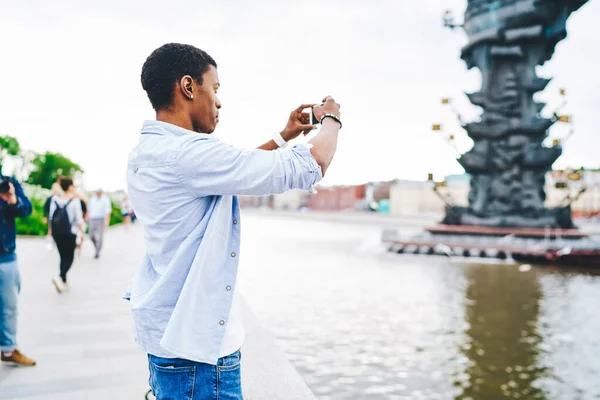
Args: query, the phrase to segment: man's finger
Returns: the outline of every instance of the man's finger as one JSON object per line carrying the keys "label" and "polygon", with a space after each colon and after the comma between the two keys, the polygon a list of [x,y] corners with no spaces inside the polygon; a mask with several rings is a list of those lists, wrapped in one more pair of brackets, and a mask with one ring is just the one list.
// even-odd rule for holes
{"label": "man's finger", "polygon": [[333,100],[332,96],[327,96],[321,101],[324,103],[328,101],[329,100]]}
{"label": "man's finger", "polygon": [[317,129],[317,126],[311,126],[311,128],[303,131],[304,132],[302,132],[304,136],[308,135],[311,131]]}
{"label": "man's finger", "polygon": [[299,128],[300,130],[301,128],[302,132],[306,132],[305,134],[315,129],[317,129],[317,127],[316,125],[312,125],[308,124],[306,125],[300,125]]}
{"label": "man's finger", "polygon": [[303,104],[299,106],[295,111],[300,112],[304,110],[305,109],[310,108],[316,106],[316,104]]}

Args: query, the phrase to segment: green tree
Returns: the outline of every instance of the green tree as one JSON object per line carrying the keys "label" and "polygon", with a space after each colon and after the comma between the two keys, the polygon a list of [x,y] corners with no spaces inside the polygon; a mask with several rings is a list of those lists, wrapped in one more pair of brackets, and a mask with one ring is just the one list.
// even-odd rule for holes
{"label": "green tree", "polygon": [[46,152],[45,154],[36,154],[31,162],[33,169],[30,174],[27,182],[34,185],[38,185],[49,190],[52,184],[57,181],[58,176],[72,176],[77,172],[83,172],[82,168],[76,163],[59,153]]}
{"label": "green tree", "polygon": [[17,139],[13,137],[9,136],[2,136],[0,139],[0,172],[2,169],[2,165],[5,158],[11,156],[18,156],[20,153],[20,145]]}
{"label": "green tree", "polygon": [[32,214],[26,218],[16,218],[16,229],[18,235],[23,235],[44,236],[47,232],[47,225],[44,219],[44,214],[43,209],[45,200],[34,198],[30,198],[32,205]]}
{"label": "green tree", "polygon": [[20,145],[17,139],[13,137],[9,136],[2,136],[4,137],[0,137],[0,148],[4,151],[9,155],[14,156],[18,155],[20,152]]}

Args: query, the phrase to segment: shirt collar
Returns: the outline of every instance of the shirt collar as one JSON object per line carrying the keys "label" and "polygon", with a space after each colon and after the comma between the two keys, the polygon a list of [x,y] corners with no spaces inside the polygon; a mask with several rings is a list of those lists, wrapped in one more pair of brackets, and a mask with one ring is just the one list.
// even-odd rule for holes
{"label": "shirt collar", "polygon": [[153,120],[145,120],[141,132],[143,134],[152,134],[167,135],[182,136],[192,134],[198,134],[197,132],[191,131],[169,123],[161,121]]}

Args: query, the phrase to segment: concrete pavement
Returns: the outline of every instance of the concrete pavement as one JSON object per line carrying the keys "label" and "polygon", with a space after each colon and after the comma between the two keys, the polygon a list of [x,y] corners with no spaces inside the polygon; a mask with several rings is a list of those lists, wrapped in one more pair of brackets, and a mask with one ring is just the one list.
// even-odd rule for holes
{"label": "concrete pavement", "polygon": [[20,299],[19,334],[19,345],[23,352],[36,360],[39,364],[32,368],[17,368],[5,366],[0,367],[0,399],[65,399],[142,399],[147,387],[147,370],[144,353],[133,343],[129,306],[121,297],[137,263],[142,247],[138,233],[119,228],[111,230],[106,239],[105,249],[100,260],[93,259],[92,243],[87,242],[69,274],[70,292],[59,295],[51,283],[51,277],[58,275],[58,256],[56,251],[47,251],[44,239],[20,239],[16,245],[22,278],[22,291]]}
{"label": "concrete pavement", "polygon": [[[143,399],[148,388],[147,381],[148,376],[146,356],[133,342],[129,304],[121,298],[138,264],[143,248],[139,226],[134,226],[128,231],[121,227],[109,231],[105,240],[105,248],[99,261],[94,259],[91,242],[86,242],[69,275],[70,292],[59,295],[51,283],[51,277],[58,275],[58,256],[56,251],[47,251],[45,239],[18,239],[17,249],[22,277],[22,291],[20,299],[19,348],[39,363],[31,368],[0,367],[0,399],[49,400]],[[275,344],[274,338],[256,319],[246,306],[244,320],[247,332],[247,338],[243,350],[243,379],[245,398],[252,400],[263,399],[314,399],[313,395]]]}

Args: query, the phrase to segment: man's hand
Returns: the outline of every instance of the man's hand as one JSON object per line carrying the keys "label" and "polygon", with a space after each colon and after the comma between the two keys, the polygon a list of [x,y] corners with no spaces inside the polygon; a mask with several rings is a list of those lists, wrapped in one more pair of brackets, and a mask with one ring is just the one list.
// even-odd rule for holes
{"label": "man's hand", "polygon": [[340,109],[340,105],[336,103],[334,99],[330,96],[328,96],[323,99],[323,105],[315,106],[313,109],[316,118],[320,121],[322,117],[326,114],[333,114],[340,118],[341,116]]}
{"label": "man's hand", "polygon": [[323,99],[323,105],[312,108],[316,118],[322,121],[322,125],[318,134],[308,142],[313,146],[310,151],[317,163],[321,168],[322,176],[324,176],[332,161],[337,148],[338,136],[342,124],[332,118],[322,119],[327,114],[331,114],[340,119],[340,105],[336,103],[330,95]]}
{"label": "man's hand", "polygon": [[5,193],[0,194],[0,199],[4,200],[6,202],[11,205],[13,205],[17,204],[17,199],[14,186],[10,181],[9,184],[9,191]]}
{"label": "man's hand", "polygon": [[316,129],[316,126],[310,124],[310,113],[303,112],[303,110],[315,106],[315,104],[303,104],[291,112],[288,122],[285,128],[281,133],[281,135],[286,142],[296,138],[301,134],[307,135],[312,130]]}

